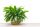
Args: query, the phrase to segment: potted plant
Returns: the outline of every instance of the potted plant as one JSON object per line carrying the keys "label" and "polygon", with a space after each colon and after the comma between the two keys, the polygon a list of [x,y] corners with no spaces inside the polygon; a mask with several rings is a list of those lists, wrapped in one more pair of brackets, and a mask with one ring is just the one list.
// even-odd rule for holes
{"label": "potted plant", "polygon": [[25,8],[19,7],[17,8],[15,5],[14,7],[10,6],[8,7],[4,7],[5,16],[5,20],[6,22],[11,21],[11,24],[15,25],[19,24],[24,20],[26,16],[25,17],[25,12],[29,12],[27,11],[22,10]]}

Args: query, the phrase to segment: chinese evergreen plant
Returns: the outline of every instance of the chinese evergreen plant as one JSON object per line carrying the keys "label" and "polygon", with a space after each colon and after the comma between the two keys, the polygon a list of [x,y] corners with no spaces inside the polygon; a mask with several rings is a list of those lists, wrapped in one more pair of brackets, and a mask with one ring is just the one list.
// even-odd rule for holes
{"label": "chinese evergreen plant", "polygon": [[26,12],[29,12],[22,9],[25,9],[21,7],[16,8],[18,7],[14,6],[14,7],[11,6],[7,7],[4,7],[5,16],[5,20],[6,22],[11,21],[11,24],[20,24],[20,22],[24,20],[26,16],[25,15]]}

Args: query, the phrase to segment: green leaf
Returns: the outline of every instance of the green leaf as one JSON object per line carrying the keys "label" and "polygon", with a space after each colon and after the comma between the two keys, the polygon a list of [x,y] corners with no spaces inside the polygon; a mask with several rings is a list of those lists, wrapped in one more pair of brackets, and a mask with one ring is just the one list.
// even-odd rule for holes
{"label": "green leaf", "polygon": [[[24,20],[26,16],[25,15],[26,12],[30,12],[27,10],[25,10],[23,11],[24,8],[20,7],[17,8],[16,6],[13,7],[11,6],[7,7],[4,7],[5,17],[6,22],[11,21],[23,21]],[[18,16],[17,17],[17,18],[14,17]]]}

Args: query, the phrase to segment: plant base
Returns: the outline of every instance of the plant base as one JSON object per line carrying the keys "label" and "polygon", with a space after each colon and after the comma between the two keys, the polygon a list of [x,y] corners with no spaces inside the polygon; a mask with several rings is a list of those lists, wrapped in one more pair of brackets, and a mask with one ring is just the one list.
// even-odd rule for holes
{"label": "plant base", "polygon": [[19,25],[20,23],[20,21],[13,21],[15,22],[11,21],[11,24],[14,25]]}

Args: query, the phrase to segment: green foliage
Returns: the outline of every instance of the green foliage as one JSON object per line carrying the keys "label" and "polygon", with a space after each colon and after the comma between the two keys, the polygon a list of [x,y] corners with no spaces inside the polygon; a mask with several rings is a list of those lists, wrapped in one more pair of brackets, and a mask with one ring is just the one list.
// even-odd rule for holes
{"label": "green foliage", "polygon": [[19,21],[23,21],[24,18],[25,20],[26,15],[25,17],[25,12],[29,12],[27,11],[23,11],[24,8],[18,7],[18,9],[15,5],[14,7],[10,6],[9,7],[5,7],[4,10],[5,14],[5,18],[6,22],[11,21],[16,21],[14,20]]}

